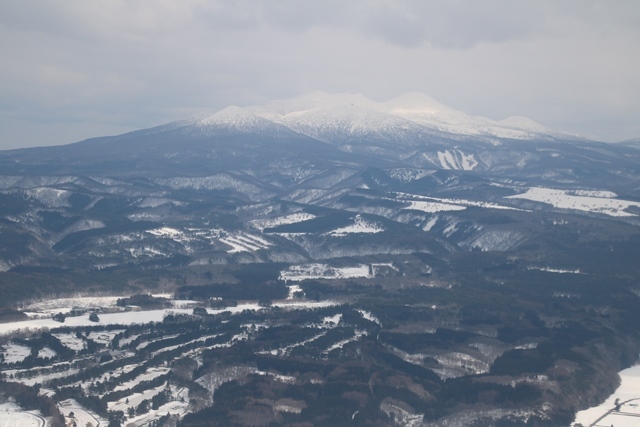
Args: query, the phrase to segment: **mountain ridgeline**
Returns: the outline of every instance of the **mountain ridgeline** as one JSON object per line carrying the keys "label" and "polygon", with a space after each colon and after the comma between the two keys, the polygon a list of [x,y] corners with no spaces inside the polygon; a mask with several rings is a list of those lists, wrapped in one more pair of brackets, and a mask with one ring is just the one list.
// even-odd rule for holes
{"label": "mountain ridgeline", "polygon": [[[263,311],[240,314],[227,324],[214,317],[188,320],[223,337],[227,326],[245,338],[206,350],[180,386],[231,367],[244,373],[216,386],[213,400],[199,399],[180,422],[193,427],[216,419],[220,424],[249,425],[260,417],[277,424],[366,425],[568,425],[575,411],[605,398],[616,385],[615,371],[634,363],[640,350],[638,306],[640,295],[640,148],[636,142],[608,144],[554,131],[521,116],[495,121],[456,111],[415,92],[380,104],[360,95],[315,93],[247,108],[230,107],[212,115],[193,118],[117,136],[95,138],[63,146],[0,151],[0,316],[13,320],[24,315],[18,310],[42,298],[98,293],[126,297],[142,293],[172,293],[212,309],[258,299]],[[270,306],[276,300],[332,301],[325,311],[291,312]],[[177,381],[177,359],[161,361],[176,370],[166,382]],[[161,327],[172,332],[179,323],[173,316]],[[247,321],[262,325],[243,336]],[[334,326],[322,326],[333,316],[341,316]],[[184,353],[179,366],[190,366]]]}

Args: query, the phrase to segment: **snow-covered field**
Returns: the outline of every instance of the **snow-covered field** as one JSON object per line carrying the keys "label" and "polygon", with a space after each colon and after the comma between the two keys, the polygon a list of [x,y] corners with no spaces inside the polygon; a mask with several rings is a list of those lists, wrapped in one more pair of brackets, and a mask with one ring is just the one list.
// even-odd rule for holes
{"label": "snow-covered field", "polygon": [[195,241],[204,241],[210,244],[220,242],[230,247],[228,253],[243,252],[251,252],[267,248],[272,244],[261,237],[246,233],[240,232],[230,232],[220,229],[204,229],[188,228],[183,230],[167,227],[157,228],[146,232],[159,238],[168,239],[183,244],[188,244]]}
{"label": "snow-covered field", "polygon": [[511,196],[507,196],[507,198],[523,199],[549,204],[556,208],[577,210],[602,214],[619,217],[636,215],[625,211],[630,207],[640,207],[640,202],[636,202],[612,198],[618,196],[614,193],[606,191],[574,191],[554,189],[539,187],[531,187],[524,193]]}
{"label": "snow-covered field", "polygon": [[131,389],[141,382],[144,381],[149,381],[162,375],[167,374],[170,370],[169,368],[159,367],[157,368],[149,368],[148,370],[137,377],[129,381],[120,384],[114,388],[114,391],[119,391]]}
{"label": "snow-covered field", "polygon": [[40,416],[37,412],[31,411],[24,411],[18,406],[12,403],[7,402],[5,403],[0,403],[0,427],[44,427],[46,423],[43,417]]}
{"label": "snow-covered field", "polygon": [[369,265],[360,264],[354,267],[344,267],[340,268],[322,264],[313,263],[294,266],[291,266],[285,270],[281,271],[280,276],[280,280],[291,281],[300,281],[308,279],[340,279],[362,277],[371,277],[371,270]]}
{"label": "snow-covered field", "polygon": [[[91,411],[84,408],[76,401],[72,399],[66,399],[68,400],[61,401],[58,406],[61,412],[68,421],[74,421],[78,427],[84,427],[90,425],[95,427],[107,425],[108,421]],[[69,417],[71,413],[73,413],[73,417]]]}
{"label": "snow-covered field", "polygon": [[100,331],[94,331],[89,333],[88,338],[98,343],[108,346],[116,335],[125,331],[123,328],[118,330]]}
{"label": "snow-covered field", "polygon": [[402,209],[409,210],[415,210],[424,212],[428,213],[432,213],[444,211],[454,211],[465,210],[466,208],[465,206],[443,203],[438,202],[434,201],[410,201],[408,206]]}
{"label": "snow-covered field", "polygon": [[0,335],[4,335],[12,333],[22,329],[27,330],[53,329],[63,327],[93,326],[98,325],[118,325],[141,324],[156,322],[161,322],[166,314],[175,313],[191,314],[194,310],[180,309],[163,309],[161,310],[155,310],[135,312],[108,313],[99,315],[99,322],[91,322],[88,315],[84,315],[76,317],[67,317],[64,323],[57,322],[52,319],[39,319],[7,323],[0,324]]}
{"label": "snow-covered field", "polygon": [[353,223],[347,226],[336,229],[324,234],[336,237],[343,237],[349,234],[358,233],[377,233],[381,232],[385,230],[381,224],[374,222],[368,221],[364,219],[358,214],[355,218]]}
{"label": "snow-covered field", "polygon": [[250,221],[250,224],[254,227],[262,231],[267,228],[273,228],[282,225],[294,224],[295,223],[302,222],[316,218],[315,215],[303,212],[300,212],[276,218],[270,219],[261,219]]}
{"label": "snow-covered field", "polygon": [[[585,426],[590,426],[597,422],[597,426],[636,427],[640,426],[640,364],[619,372],[621,384],[617,390],[606,400],[601,405],[578,412],[574,422],[575,424],[579,423]],[[617,399],[620,406],[620,410],[615,412],[615,405]]]}
{"label": "snow-covered field", "polygon": [[420,210],[428,213],[432,213],[442,211],[448,211],[463,210],[467,207],[478,207],[488,209],[511,210],[522,210],[514,207],[500,205],[495,203],[462,199],[454,199],[430,197],[408,193],[396,192],[397,199],[389,199],[392,200],[399,200],[412,202],[410,206],[402,209],[407,209]]}
{"label": "snow-covered field", "polygon": [[70,333],[61,333],[57,334],[52,334],[58,339],[59,339],[62,344],[72,350],[76,351],[80,351],[86,348],[86,343],[83,339],[79,338],[74,334]]}
{"label": "snow-covered field", "polygon": [[73,308],[78,308],[115,307],[118,299],[122,297],[112,296],[107,296],[103,297],[80,297],[56,298],[39,301],[28,305],[22,308],[22,310],[31,312],[37,315],[38,313],[48,315],[56,314],[60,312],[67,313]]}
{"label": "snow-covered field", "polygon": [[20,362],[30,355],[30,348],[25,346],[13,343],[10,343],[4,346],[4,357],[5,363],[15,363]]}

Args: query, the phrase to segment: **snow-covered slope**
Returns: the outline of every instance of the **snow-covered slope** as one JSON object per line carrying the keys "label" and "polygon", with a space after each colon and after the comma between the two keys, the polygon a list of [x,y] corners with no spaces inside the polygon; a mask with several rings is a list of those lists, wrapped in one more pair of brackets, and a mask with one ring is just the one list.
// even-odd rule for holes
{"label": "snow-covered slope", "polygon": [[256,115],[275,122],[283,124],[301,133],[317,138],[326,139],[339,133],[344,136],[377,134],[387,136],[394,133],[429,134],[440,132],[458,135],[477,136],[529,140],[536,139],[571,138],[572,136],[553,131],[524,117],[513,117],[500,121],[472,116],[448,107],[419,92],[411,92],[385,102],[376,102],[360,94],[329,94],[322,92],[313,92],[287,100],[274,101],[262,106],[253,106],[246,109]]}

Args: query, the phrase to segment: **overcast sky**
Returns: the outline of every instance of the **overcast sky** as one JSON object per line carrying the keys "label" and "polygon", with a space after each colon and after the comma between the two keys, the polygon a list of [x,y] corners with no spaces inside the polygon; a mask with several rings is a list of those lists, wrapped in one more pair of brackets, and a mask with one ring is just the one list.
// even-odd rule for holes
{"label": "overcast sky", "polygon": [[580,134],[597,140],[616,141],[640,137],[640,0],[610,1],[348,0],[246,0],[212,1],[203,0],[0,0],[0,149],[69,143],[95,136],[113,135],[235,105],[246,106],[289,97],[316,90],[360,93],[380,102],[410,91],[420,91],[452,108],[498,120],[514,115],[526,116],[550,128]]}

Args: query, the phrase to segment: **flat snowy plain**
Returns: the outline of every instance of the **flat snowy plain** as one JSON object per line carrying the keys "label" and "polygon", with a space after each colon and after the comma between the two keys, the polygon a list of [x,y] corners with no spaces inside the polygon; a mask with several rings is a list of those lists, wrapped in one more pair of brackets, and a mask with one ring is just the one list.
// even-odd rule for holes
{"label": "flat snowy plain", "polygon": [[[621,384],[617,390],[606,400],[601,405],[584,410],[577,413],[575,418],[574,425],[581,424],[584,426],[605,426],[628,427],[640,427],[640,364],[619,372]],[[619,411],[615,411],[615,403],[618,398],[621,405]]]}

